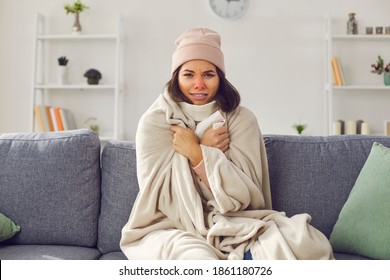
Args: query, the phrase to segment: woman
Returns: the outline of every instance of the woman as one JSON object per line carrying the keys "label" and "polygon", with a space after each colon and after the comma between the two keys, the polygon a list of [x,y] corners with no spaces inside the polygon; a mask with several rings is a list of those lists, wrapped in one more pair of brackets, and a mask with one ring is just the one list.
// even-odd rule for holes
{"label": "woman", "polygon": [[332,250],[325,236],[309,224],[310,218],[306,213],[289,218],[283,213],[271,210],[271,204],[266,154],[262,137],[256,118],[252,112],[239,105],[240,97],[237,91],[226,79],[223,53],[220,48],[220,35],[214,31],[203,27],[185,31],[176,41],[177,48],[172,57],[172,79],[167,84],[166,91],[158,98],[141,118],[136,135],[137,153],[137,172],[140,190],[128,222],[122,230],[121,249],[129,259],[241,259],[249,255],[255,259],[333,259]]}

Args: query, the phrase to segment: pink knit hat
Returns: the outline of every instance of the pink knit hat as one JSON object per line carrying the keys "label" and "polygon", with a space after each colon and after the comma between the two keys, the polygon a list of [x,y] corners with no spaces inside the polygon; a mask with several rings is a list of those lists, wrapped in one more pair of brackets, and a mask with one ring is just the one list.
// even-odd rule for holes
{"label": "pink knit hat", "polygon": [[213,64],[225,73],[224,58],[223,54],[220,48],[221,44],[221,40],[220,35],[216,32],[210,29],[206,28],[196,28],[185,31],[175,42],[177,48],[172,57],[172,64],[171,75],[178,68],[183,64],[191,60],[197,60],[195,59],[205,60]]}

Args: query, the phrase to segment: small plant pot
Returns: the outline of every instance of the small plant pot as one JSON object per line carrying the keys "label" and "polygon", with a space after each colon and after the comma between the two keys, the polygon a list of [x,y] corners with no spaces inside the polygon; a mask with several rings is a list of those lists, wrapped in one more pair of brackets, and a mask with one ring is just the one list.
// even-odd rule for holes
{"label": "small plant pot", "polygon": [[99,83],[99,79],[95,78],[88,78],[87,81],[88,84],[91,85],[98,85]]}
{"label": "small plant pot", "polygon": [[389,86],[390,86],[390,72],[385,72],[383,73],[384,79],[384,85]]}
{"label": "small plant pot", "polygon": [[58,66],[58,78],[59,84],[63,85],[68,83],[68,70],[67,66],[63,65],[59,65],[61,66]]}
{"label": "small plant pot", "polygon": [[102,77],[102,75],[98,70],[94,69],[89,69],[89,70],[85,72],[84,77],[88,78],[87,79],[87,83],[90,85],[95,85],[99,84],[99,81]]}
{"label": "small plant pot", "polygon": [[79,15],[79,13],[75,13],[75,20],[73,25],[72,32],[75,35],[79,35],[81,33],[82,29],[80,22]]}

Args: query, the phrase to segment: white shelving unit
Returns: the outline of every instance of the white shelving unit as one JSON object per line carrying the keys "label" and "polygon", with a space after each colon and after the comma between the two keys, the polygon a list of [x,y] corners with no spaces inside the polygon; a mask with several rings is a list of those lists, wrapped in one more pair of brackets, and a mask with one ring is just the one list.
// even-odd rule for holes
{"label": "white shelving unit", "polygon": [[[369,93],[376,95],[383,93],[390,94],[390,86],[386,86],[382,83],[374,84],[354,83],[350,84],[348,83],[344,86],[335,86],[333,81],[332,70],[332,57],[338,54],[334,52],[334,44],[338,44],[347,49],[351,45],[357,45],[361,43],[369,43],[373,45],[380,43],[390,43],[390,35],[357,35],[359,34],[354,35],[338,34],[333,32],[332,27],[332,19],[330,15],[325,16],[325,103],[324,101],[326,114],[325,119],[326,134],[332,134],[332,125],[335,120],[334,113],[335,102],[333,98],[337,95],[348,94],[350,98]],[[378,54],[373,46],[369,51],[375,60]],[[369,73],[369,67],[371,65],[367,65],[367,73]],[[390,109],[388,113],[390,120]],[[371,63],[375,63],[374,59]],[[377,75],[370,73],[369,75]]]}
{"label": "white shelving unit", "polygon": [[[124,41],[123,22],[124,20],[122,15],[118,15],[116,32],[108,34],[82,34],[78,35],[68,34],[45,34],[45,17],[41,14],[37,14],[36,19],[36,30],[34,48],[33,76],[31,100],[30,125],[31,131],[37,131],[34,113],[34,109],[36,105],[45,105],[56,106],[56,104],[51,104],[49,96],[61,94],[66,98],[71,98],[71,96],[64,96],[67,93],[76,91],[80,94],[88,95],[91,92],[107,93],[113,100],[113,108],[109,108],[113,113],[113,120],[108,133],[99,135],[102,141],[110,139],[119,139],[123,138],[122,118],[122,110],[121,106],[123,97],[123,55]],[[101,83],[97,85],[90,85],[86,83],[64,84],[49,82],[48,72],[57,70],[50,67],[49,71],[44,71],[46,70],[48,55],[46,49],[51,43],[70,44],[85,44],[92,48],[97,47],[102,43],[112,45],[114,51],[112,64],[115,73],[113,79],[107,83]],[[85,53],[86,60],[90,60],[91,64],[100,57],[88,57],[88,53]],[[77,60],[73,65],[77,68]],[[72,100],[67,103],[72,105]],[[86,107],[92,104],[85,104]],[[66,108],[71,110],[73,108]]]}

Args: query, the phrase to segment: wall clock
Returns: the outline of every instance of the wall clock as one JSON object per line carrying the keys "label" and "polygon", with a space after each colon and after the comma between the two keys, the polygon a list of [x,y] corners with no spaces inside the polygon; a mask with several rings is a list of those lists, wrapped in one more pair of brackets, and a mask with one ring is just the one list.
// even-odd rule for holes
{"label": "wall clock", "polygon": [[238,18],[245,14],[248,8],[249,4],[249,0],[209,0],[209,3],[212,10],[215,14],[222,18],[227,19],[233,20]]}

